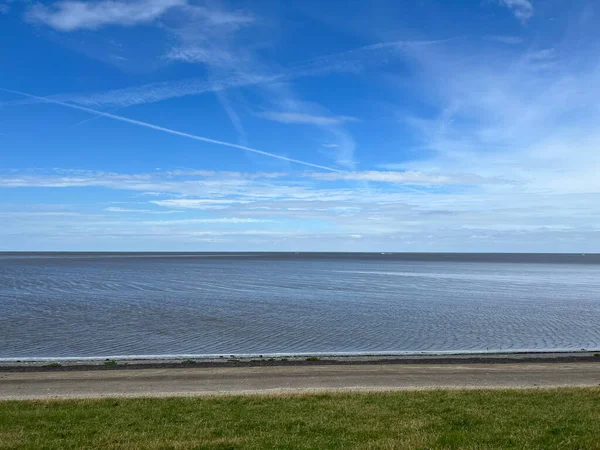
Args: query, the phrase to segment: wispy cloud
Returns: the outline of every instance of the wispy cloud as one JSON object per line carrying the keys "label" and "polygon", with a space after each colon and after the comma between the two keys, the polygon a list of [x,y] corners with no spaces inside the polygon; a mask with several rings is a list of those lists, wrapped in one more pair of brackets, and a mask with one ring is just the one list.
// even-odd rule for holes
{"label": "wispy cloud", "polygon": [[364,181],[399,184],[431,185],[464,184],[474,185],[489,184],[509,184],[509,181],[498,178],[488,178],[473,174],[455,174],[443,175],[411,171],[362,171],[358,172],[334,173],[310,173],[309,176],[315,179],[333,181],[345,180],[346,181]]}
{"label": "wispy cloud", "polygon": [[[217,27],[207,24],[201,27],[202,33],[194,23],[192,27],[184,26],[175,30],[180,42],[167,56],[172,59],[182,60],[189,63],[200,63],[206,67],[215,87],[221,85],[219,80],[233,73],[245,78],[266,77],[272,80],[267,83],[260,83],[255,91],[260,95],[267,106],[260,108],[267,112],[256,114],[267,119],[289,124],[301,124],[314,126],[328,133],[339,146],[332,158],[330,154],[325,154],[328,158],[334,159],[338,165],[347,168],[354,168],[354,150],[356,145],[350,133],[343,128],[343,124],[352,118],[321,113],[324,108],[315,102],[309,104],[299,99],[290,83],[290,79],[298,76],[297,72],[287,76],[275,65],[264,60],[258,52],[244,44],[243,34],[250,23],[246,21],[235,21]],[[218,98],[243,143],[246,137],[242,122],[227,94],[222,89],[215,89]]]}
{"label": "wispy cloud", "polygon": [[[505,185],[510,183],[502,178],[488,178],[472,174],[457,173],[453,174],[429,172],[429,173],[410,171],[369,171],[342,173],[302,172],[288,174],[280,173],[250,173],[195,171],[157,171],[149,173],[125,174],[100,172],[63,170],[45,171],[0,172],[0,188],[39,187],[65,188],[88,187],[103,187],[116,190],[150,192],[152,197],[174,195],[189,198],[177,198],[150,200],[149,203],[167,207],[198,208],[219,208],[234,204],[245,204],[256,201],[286,196],[290,193],[306,199],[320,197],[329,198],[328,192],[335,192],[329,187],[324,187],[321,192],[306,187],[317,182],[344,181],[370,181],[393,185],[399,184],[428,186],[445,185],[462,185],[483,186],[493,184]],[[111,206],[103,210],[110,212],[156,212],[148,209],[130,209],[129,207]]]}
{"label": "wispy cloud", "polygon": [[101,0],[99,1],[60,1],[50,5],[38,4],[33,5],[27,12],[26,17],[29,21],[46,25],[58,31],[67,32],[78,30],[96,30],[109,25],[130,26],[142,23],[150,23],[166,13],[169,9],[186,5],[187,0],[141,0],[127,1]]}
{"label": "wispy cloud", "polygon": [[192,219],[167,220],[155,221],[146,221],[142,224],[149,225],[167,226],[176,225],[183,225],[206,224],[239,224],[262,223],[272,223],[272,220],[264,219],[243,218],[235,217],[224,217],[222,218],[214,218]]}
{"label": "wispy cloud", "polygon": [[[298,64],[285,71],[273,68],[264,62],[255,54],[232,39],[240,29],[236,28],[227,32],[219,32],[218,36],[199,37],[195,33],[191,39],[192,44],[186,44],[183,48],[201,52],[191,58],[186,55],[186,61],[196,60],[218,70],[226,68],[246,78],[266,79],[270,81],[257,83],[258,89],[262,91],[267,111],[256,114],[264,118],[288,124],[312,125],[326,132],[335,147],[326,147],[334,150],[324,154],[346,169],[353,169],[356,164],[355,152],[356,144],[350,132],[343,127],[346,122],[358,120],[352,117],[332,115],[322,106],[314,102],[307,102],[300,99],[289,82],[298,77],[323,75],[333,72],[358,71],[365,67],[381,64],[391,58],[401,56],[403,49],[429,45],[435,42],[429,41],[398,41],[373,44],[337,54],[314,59]],[[223,95],[219,95],[220,100],[238,133],[243,137],[241,122],[228,102],[223,100]]]}
{"label": "wispy cloud", "polygon": [[169,214],[180,213],[183,211],[172,210],[168,211],[160,210],[136,209],[119,207],[107,207],[103,211],[118,213],[153,214]]}
{"label": "wispy cloud", "polygon": [[255,23],[256,19],[253,15],[245,11],[224,10],[214,3],[210,7],[190,5],[185,10],[186,20],[179,22],[176,26],[168,27],[172,34],[177,37],[178,43],[167,52],[164,58],[192,63],[202,63],[212,67],[224,67],[228,68],[240,63],[239,58],[242,51],[238,47],[235,42],[235,38],[238,31]]}
{"label": "wispy cloud", "polygon": [[[176,31],[182,36],[190,36],[192,44],[178,47],[178,51],[183,49],[204,52],[208,52],[201,62],[210,68],[208,78],[187,80],[147,85],[95,94],[73,95],[57,95],[46,98],[60,102],[74,103],[86,107],[114,106],[119,108],[209,92],[216,92],[219,100],[239,136],[241,145],[246,147],[246,134],[240,117],[225,90],[237,87],[256,87],[266,102],[263,110],[279,112],[266,114],[270,119],[291,123],[313,125],[326,133],[316,139],[328,141],[330,151],[322,152],[324,156],[335,161],[338,165],[347,169],[354,169],[356,143],[350,132],[343,126],[353,119],[347,116],[335,116],[318,104],[299,100],[288,82],[296,78],[321,76],[336,72],[353,72],[386,64],[394,58],[406,57],[410,50],[435,45],[440,41],[393,41],[364,46],[344,52],[308,60],[283,69],[264,64],[244,46],[236,45],[229,36],[236,33],[238,28],[222,33],[213,39],[206,38],[208,32],[198,33],[198,28],[193,28],[191,33],[180,30]],[[30,97],[26,102],[44,100]],[[241,20],[242,25],[246,25],[248,21]],[[198,38],[204,42],[198,44]]]}
{"label": "wispy cloud", "polygon": [[215,93],[219,102],[225,111],[231,122],[233,127],[238,135],[240,144],[246,146],[247,144],[247,134],[245,130],[239,115],[233,106],[230,100],[227,92],[223,91],[216,91]]}
{"label": "wispy cloud", "polygon": [[344,126],[346,122],[359,120],[345,116],[337,116],[331,113],[328,109],[317,103],[303,101],[297,97],[289,83],[277,83],[264,86],[267,112],[263,117],[280,122],[291,124],[311,125],[316,127],[327,135],[326,139],[338,147],[328,147],[333,151],[323,152],[329,158],[334,160],[340,166],[350,170],[354,169],[356,164],[355,157],[356,144],[353,137]]}
{"label": "wispy cloud", "polygon": [[195,18],[200,18],[212,25],[221,26],[243,26],[255,21],[256,17],[251,12],[240,10],[227,10],[218,7],[218,4],[210,3],[211,7],[204,5],[189,5],[185,12]]}
{"label": "wispy cloud", "polygon": [[500,5],[504,6],[510,9],[513,14],[521,23],[525,23],[532,17],[534,13],[534,9],[532,4],[530,0],[499,0]]}
{"label": "wispy cloud", "polygon": [[[209,80],[205,78],[192,78],[174,81],[147,84],[102,92],[74,94],[60,94],[46,97],[50,99],[74,103],[85,106],[100,107],[106,106],[123,108],[131,106],[158,102],[170,99],[191,96],[239,87],[250,86],[279,80],[284,76],[280,75],[265,76],[261,75],[230,74],[218,80]],[[39,103],[39,100],[16,101],[17,104]]]}
{"label": "wispy cloud", "polygon": [[200,63],[209,64],[217,66],[227,66],[235,62],[234,56],[226,52],[221,52],[217,50],[209,48],[202,48],[196,47],[194,48],[176,48],[172,49],[166,54],[166,58],[177,61],[181,61],[191,63]]}
{"label": "wispy cloud", "polygon": [[524,42],[523,38],[516,36],[488,36],[487,39],[493,41],[508,45],[518,45],[523,43]]}
{"label": "wispy cloud", "polygon": [[600,90],[596,88],[600,75],[598,63],[580,55],[595,52],[597,44],[591,41],[585,50],[577,41],[579,51],[574,53],[570,42],[564,42],[559,49],[532,49],[522,52],[517,49],[492,53],[487,49],[475,55],[451,48],[441,52],[430,49],[414,55],[423,77],[419,92],[434,104],[438,114],[433,117],[418,117],[408,114],[400,114],[402,123],[411,127],[420,142],[419,148],[429,153],[428,158],[407,161],[395,167],[414,171],[452,173],[466,171],[487,177],[504,177],[517,181],[529,192],[564,193],[591,193],[600,191],[600,180],[596,174],[600,158],[594,149],[600,145],[600,134],[598,130]]}
{"label": "wispy cloud", "polygon": [[[426,48],[440,43],[442,41],[394,41],[372,45],[368,45],[344,52],[303,61],[286,68],[273,71],[256,73],[247,71],[243,72],[226,73],[215,79],[199,78],[190,78],[181,80],[147,84],[120,89],[99,92],[60,94],[46,97],[55,100],[74,103],[84,106],[97,107],[125,107],[162,101],[166,100],[243,87],[264,85],[293,80],[298,78],[323,76],[333,73],[355,72],[370,68],[380,67],[389,63],[392,58],[404,58],[410,49]],[[16,103],[36,103],[41,100],[30,99]]]}
{"label": "wispy cloud", "polygon": [[222,199],[218,200],[214,199],[168,199],[166,200],[157,200],[149,202],[159,206],[204,210],[209,209],[223,209],[228,207],[233,204],[239,204],[248,203],[248,201],[240,200],[232,200]]}
{"label": "wispy cloud", "polygon": [[235,148],[292,163],[294,163],[330,171],[339,171],[337,169],[300,160],[249,147],[212,139],[187,133],[181,132],[140,121],[83,107],[26,93],[4,89],[0,88],[0,90],[17,94],[66,107],[83,111],[107,118],[140,126],[191,139],[198,141],[234,148]]}
{"label": "wispy cloud", "polygon": [[[270,120],[288,124],[307,124],[321,126],[336,125],[340,125],[347,122],[358,121],[357,118],[345,116],[322,116],[293,112],[265,112],[257,114],[261,117]],[[336,148],[340,145],[335,144],[327,148]]]}
{"label": "wispy cloud", "polygon": [[0,14],[7,14],[11,11],[11,7],[16,4],[19,0],[0,0]]}
{"label": "wispy cloud", "polygon": [[[141,65],[132,52],[141,45],[155,64],[170,68],[157,74],[162,81],[171,74],[204,73],[203,77],[140,85],[108,91],[72,93],[44,98],[36,95],[18,103],[53,103],[79,111],[200,142],[261,155],[283,163],[278,172],[244,172],[197,170],[162,170],[134,173],[89,172],[57,169],[0,171],[0,190],[10,198],[35,191],[43,199],[61,189],[61,199],[82,187],[97,188],[122,202],[106,204],[106,195],[94,197],[98,189],[88,189],[89,201],[47,210],[0,204],[0,242],[6,249],[21,235],[30,247],[79,245],[83,248],[144,248],[204,249],[216,244],[231,248],[290,249],[485,251],[600,251],[600,176],[600,134],[597,125],[600,120],[600,74],[594,30],[581,33],[582,21],[556,39],[565,17],[560,17],[549,27],[514,33],[519,23],[537,26],[546,20],[531,20],[552,8],[526,0],[492,0],[493,7],[509,21],[482,24],[483,36],[449,41],[389,41],[412,30],[398,28],[397,6],[390,7],[389,22],[367,15],[376,32],[364,31],[365,21],[346,20],[357,11],[340,14],[339,21],[348,21],[346,30],[331,30],[332,41],[295,51],[281,38],[277,13],[267,18],[241,8],[255,6],[248,2],[119,0],[67,1],[24,3],[30,21],[52,30],[46,34],[57,40],[103,40],[116,31],[120,45],[108,44],[109,65],[119,56]],[[129,118],[109,109],[163,101],[214,92],[240,140],[221,141]],[[274,128],[301,138],[290,147],[304,155],[298,161],[279,148],[271,153],[244,143],[248,139]],[[291,55],[337,49],[350,34],[353,42],[382,42],[294,63]],[[347,102],[321,93],[343,78],[343,90],[356,87],[356,102]],[[144,24],[149,42],[127,42],[134,30],[115,30]],[[154,152],[159,166],[200,164],[198,158],[180,162]],[[149,80],[146,74],[102,80]],[[318,89],[315,78],[344,73],[343,77],[323,79]],[[439,34],[455,30],[440,20]],[[314,78],[300,87],[293,82],[305,77]],[[211,167],[211,158],[202,159],[202,167]],[[257,121],[256,116],[285,125]]]}
{"label": "wispy cloud", "polygon": [[[383,251],[415,249],[422,251],[427,248],[450,251],[482,250],[481,239],[486,242],[485,250],[538,250],[549,241],[564,242],[565,248],[573,250],[582,241],[588,252],[598,244],[595,218],[599,214],[597,194],[563,194],[558,185],[553,193],[531,191],[528,186],[514,185],[499,190],[485,182],[468,189],[461,186],[423,193],[404,190],[391,179],[380,186],[367,188],[352,179],[346,180],[343,188],[320,179],[322,174],[300,173],[300,179],[280,175],[257,178],[252,174],[198,171],[171,171],[131,174],[54,170],[47,173],[15,171],[0,174],[0,188],[24,186],[49,187],[103,186],[111,189],[141,191],[152,187],[164,193],[162,198],[153,198],[146,203],[153,208],[184,210],[182,219],[164,220],[139,220],[138,214],[110,214],[110,218],[102,217],[105,207],[94,214],[79,214],[68,211],[29,211],[55,214],[40,223],[39,216],[16,215],[6,216],[0,231],[0,237],[28,235],[28,242],[96,242],[111,243],[141,246],[148,238],[172,248],[202,242],[198,239],[224,237],[235,248],[252,248],[253,243],[264,249],[276,245],[278,249],[309,248],[359,248],[346,241],[360,235],[367,251],[379,248]],[[414,175],[408,182],[413,183],[422,176]],[[90,201],[85,210],[94,209],[94,203]],[[367,174],[372,180],[378,174]]]}

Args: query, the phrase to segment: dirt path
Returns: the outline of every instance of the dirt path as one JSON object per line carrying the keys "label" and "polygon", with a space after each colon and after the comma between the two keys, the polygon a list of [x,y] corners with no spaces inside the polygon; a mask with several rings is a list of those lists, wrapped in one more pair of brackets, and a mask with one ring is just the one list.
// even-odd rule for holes
{"label": "dirt path", "polygon": [[600,363],[540,363],[522,364],[406,365],[275,367],[233,368],[195,368],[27,373],[8,372],[0,373],[0,399],[59,398],[106,397],[115,396],[162,396],[243,393],[292,392],[330,390],[388,390],[442,388],[491,388],[514,387],[600,386]]}

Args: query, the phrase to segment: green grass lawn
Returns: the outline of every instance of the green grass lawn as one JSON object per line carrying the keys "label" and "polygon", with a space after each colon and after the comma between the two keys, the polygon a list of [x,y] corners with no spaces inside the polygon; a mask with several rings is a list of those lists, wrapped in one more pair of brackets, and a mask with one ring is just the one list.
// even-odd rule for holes
{"label": "green grass lawn", "polygon": [[293,395],[277,396],[230,396],[154,399],[119,399],[52,401],[0,401],[0,448],[60,449],[77,448],[129,449],[136,448],[167,449],[285,448],[344,449],[392,448],[547,449],[600,449],[600,388],[574,388],[570,389],[535,390],[428,391],[414,392]]}

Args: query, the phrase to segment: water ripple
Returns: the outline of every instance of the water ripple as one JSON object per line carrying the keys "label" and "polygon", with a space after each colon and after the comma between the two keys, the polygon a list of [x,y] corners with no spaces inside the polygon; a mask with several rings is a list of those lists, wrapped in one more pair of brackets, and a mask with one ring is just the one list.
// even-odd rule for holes
{"label": "water ripple", "polygon": [[134,355],[383,352],[534,350],[600,348],[600,264],[543,264],[437,261],[315,260],[236,258],[226,258],[108,258],[104,257],[0,258],[0,358],[55,357],[77,357],[111,355]]}

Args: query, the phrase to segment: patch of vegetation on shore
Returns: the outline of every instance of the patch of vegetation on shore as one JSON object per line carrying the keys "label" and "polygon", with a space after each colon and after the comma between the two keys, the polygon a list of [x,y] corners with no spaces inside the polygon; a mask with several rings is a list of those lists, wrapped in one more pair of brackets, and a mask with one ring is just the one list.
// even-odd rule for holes
{"label": "patch of vegetation on shore", "polygon": [[416,448],[539,449],[570,448],[600,449],[600,388],[570,388],[566,389],[509,390],[445,390],[385,393],[344,393],[198,397],[194,398],[129,398],[86,400],[0,401],[0,448],[44,449],[106,448],[121,449],[203,448],[210,449],[241,448],[328,448]]}
{"label": "patch of vegetation on shore", "polygon": [[57,368],[62,367],[62,364],[57,362],[53,362],[45,365],[42,367],[51,368]]}

